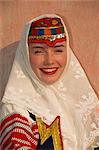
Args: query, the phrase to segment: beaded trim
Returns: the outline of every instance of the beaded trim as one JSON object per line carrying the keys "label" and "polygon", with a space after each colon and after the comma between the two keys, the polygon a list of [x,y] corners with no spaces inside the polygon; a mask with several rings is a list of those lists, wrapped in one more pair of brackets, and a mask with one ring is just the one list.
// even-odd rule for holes
{"label": "beaded trim", "polygon": [[49,35],[35,36],[29,36],[29,42],[31,42],[33,40],[42,40],[40,39],[45,40],[49,40],[51,42],[55,41],[57,39],[65,38],[65,33],[61,34],[53,35]]}

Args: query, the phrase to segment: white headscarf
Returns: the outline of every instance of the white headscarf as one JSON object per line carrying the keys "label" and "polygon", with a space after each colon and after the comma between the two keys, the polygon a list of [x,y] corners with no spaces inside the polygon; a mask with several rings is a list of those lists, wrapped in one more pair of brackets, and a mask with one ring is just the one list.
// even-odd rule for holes
{"label": "white headscarf", "polygon": [[[97,123],[99,117],[95,110],[98,106],[98,99],[89,83],[89,82],[80,64],[75,56],[72,51],[69,45],[69,37],[64,23],[62,19],[58,16],[54,14],[45,14],[34,19],[27,23],[23,32],[21,40],[17,49],[16,54],[13,65],[9,80],[6,88],[4,96],[1,103],[2,108],[0,113],[1,113],[0,117],[3,118],[10,113],[14,112],[18,112],[26,117],[31,120],[29,116],[28,111],[29,111],[35,115],[41,117],[43,121],[47,123],[47,124],[51,124],[58,114],[61,119],[61,128],[63,137],[64,149],[72,150],[86,150],[90,146],[97,135],[99,136],[99,122]],[[67,64],[63,73],[60,79],[55,83],[51,85],[46,85],[39,80],[35,74],[32,69],[29,61],[28,46],[27,40],[30,27],[32,22],[45,17],[56,17],[60,18],[64,26],[67,40]],[[92,117],[95,115],[94,119]]]}

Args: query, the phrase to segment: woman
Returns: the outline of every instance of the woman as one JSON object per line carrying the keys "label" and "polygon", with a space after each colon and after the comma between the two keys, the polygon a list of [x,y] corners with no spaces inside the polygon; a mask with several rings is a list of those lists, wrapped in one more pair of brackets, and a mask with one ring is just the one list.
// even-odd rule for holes
{"label": "woman", "polygon": [[99,146],[99,122],[98,99],[95,94],[86,77],[84,72],[69,46],[69,39],[67,31],[64,23],[61,17],[53,14],[46,14],[41,16],[40,16],[27,23],[24,31],[18,48],[16,54],[11,73],[5,92],[4,96],[1,103],[0,113],[1,123],[1,150],[24,150],[22,149],[31,150],[73,150],[90,150],[95,148]]}

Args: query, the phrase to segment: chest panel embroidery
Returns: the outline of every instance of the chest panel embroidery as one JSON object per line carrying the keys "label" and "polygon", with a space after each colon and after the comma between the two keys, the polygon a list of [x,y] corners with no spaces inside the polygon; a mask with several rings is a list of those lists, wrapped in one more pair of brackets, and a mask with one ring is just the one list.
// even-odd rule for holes
{"label": "chest panel embroidery", "polygon": [[42,121],[40,117],[36,117],[36,121],[38,126],[39,134],[40,134],[41,144],[42,144],[51,136],[52,136],[54,148],[54,150],[63,150],[63,146],[61,133],[60,126],[60,116],[57,116],[55,120],[49,125],[48,125]]}

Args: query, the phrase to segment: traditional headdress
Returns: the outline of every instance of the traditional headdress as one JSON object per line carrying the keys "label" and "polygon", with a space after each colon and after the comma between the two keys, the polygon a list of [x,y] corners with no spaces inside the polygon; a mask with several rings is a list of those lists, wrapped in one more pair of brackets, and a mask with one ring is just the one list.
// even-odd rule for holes
{"label": "traditional headdress", "polygon": [[[98,104],[98,99],[89,83],[87,78],[79,62],[73,53],[69,45],[69,37],[65,26],[62,18],[56,15],[52,14],[45,14],[34,19],[27,23],[24,30],[15,58],[11,73],[5,92],[4,96],[2,100],[2,108],[0,114],[1,119],[5,117],[8,113],[18,112],[32,121],[29,116],[28,111],[35,115],[40,117],[47,125],[51,124],[56,117],[60,116],[62,134],[63,138],[64,149],[69,150],[73,149],[74,150],[85,150],[94,143],[96,143],[95,138],[97,136],[99,136],[99,130],[98,113],[96,113],[96,109]],[[65,68],[64,73],[57,82],[51,85],[46,85],[41,82],[37,77],[33,71],[30,64],[29,57],[28,42],[42,42],[42,40],[48,44],[52,46],[52,43],[54,43],[58,40],[66,40],[67,44],[67,64]]]}
{"label": "traditional headdress", "polygon": [[48,17],[44,17],[46,18],[42,18],[34,22],[32,22],[29,33],[28,42],[30,43],[34,42],[32,43],[41,43],[43,42],[49,45],[50,46],[52,46],[56,44],[56,42],[61,42],[66,40],[66,35],[64,29],[64,27],[62,23],[60,18],[54,17],[50,18]]}

